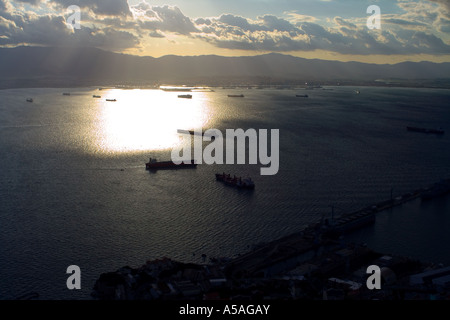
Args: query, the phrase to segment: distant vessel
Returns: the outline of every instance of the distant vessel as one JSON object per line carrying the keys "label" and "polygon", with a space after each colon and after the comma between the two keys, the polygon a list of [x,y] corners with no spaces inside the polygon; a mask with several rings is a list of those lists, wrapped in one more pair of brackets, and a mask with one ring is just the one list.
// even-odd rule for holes
{"label": "distant vessel", "polygon": [[425,133],[443,134],[444,134],[445,131],[442,129],[441,128],[435,129],[422,128],[416,127],[407,126],[407,130],[410,131]]}
{"label": "distant vessel", "polygon": [[66,92],[62,94],[65,96],[70,96],[71,94]]}
{"label": "distant vessel", "polygon": [[244,97],[244,95],[242,94],[237,95],[233,94],[229,94],[228,97]]}
{"label": "distant vessel", "polygon": [[296,95],[296,97],[305,97],[305,98],[309,96],[306,94],[304,95]]}
{"label": "distant vessel", "polygon": [[151,158],[150,157],[149,162],[146,163],[146,170],[170,169],[193,168],[196,168],[197,164],[195,160],[191,160],[187,163],[183,162],[183,163],[176,165],[178,164],[173,163],[173,161],[158,161],[155,159]]}
{"label": "distant vessel", "polygon": [[106,101],[112,102],[116,102],[118,100],[114,99],[106,99]]}
{"label": "distant vessel", "polygon": [[178,98],[181,98],[192,99],[192,95],[188,94],[184,95],[178,95]]}
{"label": "distant vessel", "polygon": [[191,87],[187,87],[183,86],[179,87],[173,86],[160,86],[160,89],[164,91],[175,92],[191,92],[193,88]]}
{"label": "distant vessel", "polygon": [[93,98],[101,98],[101,96],[97,95],[93,95]]}
{"label": "distant vessel", "polygon": [[450,192],[450,179],[445,179],[447,180],[442,180],[439,182],[435,183],[432,187],[425,191],[421,194],[421,199],[424,200],[429,200],[437,197],[442,196]]}
{"label": "distant vessel", "polygon": [[33,102],[33,99],[31,98],[27,98],[26,101],[29,102]]}
{"label": "distant vessel", "polygon": [[223,174],[216,173],[215,176],[216,176],[216,180],[221,181],[228,185],[240,188],[249,189],[254,189],[255,185],[252,179],[250,178],[245,178],[243,179],[240,177],[233,176],[232,178],[230,174],[221,173]]}

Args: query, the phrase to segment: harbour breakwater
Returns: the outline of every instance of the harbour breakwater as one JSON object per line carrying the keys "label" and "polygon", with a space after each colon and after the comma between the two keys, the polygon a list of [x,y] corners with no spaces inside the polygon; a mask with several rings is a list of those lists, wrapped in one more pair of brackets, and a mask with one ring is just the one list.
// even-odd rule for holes
{"label": "harbour breakwater", "polygon": [[[436,294],[436,288],[425,288],[420,284],[411,285],[407,283],[410,276],[432,270],[436,268],[408,258],[388,256],[374,251],[362,245],[343,244],[341,236],[364,227],[376,221],[376,214],[420,197],[424,201],[429,200],[430,192],[436,197],[446,194],[441,192],[443,184],[450,185],[450,180],[441,180],[440,182],[423,189],[419,189],[375,204],[330,220],[324,219],[297,232],[273,241],[255,246],[252,250],[233,258],[210,258],[210,264],[185,264],[165,258],[161,260],[149,261],[143,266],[137,269],[125,267],[113,272],[102,274],[95,284],[93,295],[96,299],[176,299],[206,299],[238,297],[249,294],[248,287],[254,288],[261,286],[260,292],[266,296],[277,297],[278,290],[287,284],[295,286],[288,290],[284,290],[282,294],[300,293],[300,297],[312,299],[321,299],[320,293],[328,292],[327,285],[333,279],[344,285],[353,284],[344,291],[342,297],[347,299],[349,293],[360,299],[381,298],[377,293],[363,288],[364,274],[361,270],[372,264],[381,265],[385,283],[389,284],[383,292],[387,297],[423,294]],[[360,273],[359,278],[354,276]],[[298,298],[295,294],[292,298]],[[442,266],[437,267],[443,270]]]}

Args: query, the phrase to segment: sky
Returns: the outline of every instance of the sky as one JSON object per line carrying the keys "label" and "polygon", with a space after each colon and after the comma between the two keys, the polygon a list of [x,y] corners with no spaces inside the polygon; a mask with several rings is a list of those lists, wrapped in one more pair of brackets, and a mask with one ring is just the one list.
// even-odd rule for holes
{"label": "sky", "polygon": [[[419,61],[450,62],[450,0],[220,0],[15,0],[0,0],[0,47],[31,46],[68,46],[95,47],[111,51],[135,55],[159,57],[166,55],[201,55],[242,56],[257,55],[274,52],[307,58],[375,63],[396,63],[404,61]],[[380,10],[379,20],[373,15],[377,13],[367,8],[375,4]],[[68,7],[74,5],[80,8],[79,16]]]}

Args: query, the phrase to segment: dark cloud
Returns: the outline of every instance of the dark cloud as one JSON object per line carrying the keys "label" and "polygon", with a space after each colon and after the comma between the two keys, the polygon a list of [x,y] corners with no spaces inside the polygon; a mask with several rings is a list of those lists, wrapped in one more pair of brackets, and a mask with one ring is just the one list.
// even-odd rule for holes
{"label": "dark cloud", "polygon": [[11,17],[10,12],[11,7],[10,3],[6,0],[0,0],[0,16],[2,16],[6,18],[10,18]]}
{"label": "dark cloud", "polygon": [[82,16],[83,23],[88,22],[95,24],[100,24],[106,27],[108,27],[123,30],[135,30],[137,26],[136,22],[131,19],[124,19],[120,17],[114,16],[107,16],[101,19],[97,17],[93,17],[87,16],[84,13]]}
{"label": "dark cloud", "polygon": [[153,38],[165,38],[165,36],[161,33],[157,31],[153,31],[149,33],[149,36]]}
{"label": "dark cloud", "polygon": [[[339,17],[334,19],[337,28],[326,28],[320,24],[309,22],[298,23],[294,25],[288,21],[272,16],[264,16],[253,22],[244,18],[230,15],[222,15],[217,19],[213,19],[207,25],[206,20],[195,20],[199,23],[198,27],[203,31],[196,36],[220,48],[263,51],[276,51],[280,52],[324,50],[346,54],[357,54],[361,55],[376,54],[388,55],[393,54],[419,54],[423,53],[436,54],[443,54],[450,52],[450,47],[439,38],[430,33],[418,32],[405,28],[398,30],[372,32],[364,27],[359,27],[355,24]],[[388,22],[397,25],[415,27],[427,27],[427,24],[417,21],[390,18]]]}
{"label": "dark cloud", "polygon": [[131,16],[131,12],[127,0],[50,0],[55,3],[56,3],[65,8],[75,4],[81,8],[86,8],[92,10],[96,14],[102,15],[117,16]]}
{"label": "dark cloud", "polygon": [[260,19],[262,24],[267,30],[274,31],[279,31],[296,32],[300,32],[300,30],[289,22],[289,21],[277,17],[272,15],[265,15],[261,17],[258,18]]}
{"label": "dark cloud", "polygon": [[432,34],[428,34],[424,32],[416,32],[413,36],[411,40],[411,45],[418,48],[427,53],[442,54],[450,54],[450,46],[446,44],[439,38]]}
{"label": "dark cloud", "polygon": [[111,28],[95,29],[84,27],[73,33],[67,26],[64,17],[46,15],[33,20],[29,20],[20,27],[12,23],[6,24],[2,23],[0,29],[6,37],[0,38],[0,45],[18,45],[22,44],[35,45],[60,46],[73,46],[96,47],[116,51],[135,47],[140,44],[137,37],[131,33],[123,31],[118,31]]}
{"label": "dark cloud", "polygon": [[58,16],[41,16],[36,19],[27,22],[20,26],[13,26],[8,30],[9,38],[4,41],[8,44],[20,44],[24,43],[34,45],[56,45],[60,44],[62,40],[70,36],[70,30],[67,28],[64,17]]}
{"label": "dark cloud", "polygon": [[14,29],[16,27],[13,21],[12,21],[0,16],[0,38],[6,39],[10,38],[12,34],[11,34],[10,30]]}
{"label": "dark cloud", "polygon": [[438,29],[439,31],[445,33],[450,33],[450,18],[442,18],[439,20]]}
{"label": "dark cloud", "polygon": [[41,4],[39,3],[43,0],[14,0],[17,2],[27,3],[35,6],[39,4]]}
{"label": "dark cloud", "polygon": [[340,26],[345,28],[350,29],[356,30],[357,28],[358,27],[354,24],[340,17],[335,17],[334,20],[335,23]]}
{"label": "dark cloud", "polygon": [[450,19],[450,1],[448,0],[429,0],[431,1],[439,4],[440,6],[440,17],[439,22],[443,21],[443,25],[439,24],[438,29],[442,32],[450,33],[450,27],[448,24],[448,19]]}
{"label": "dark cloud", "polygon": [[450,1],[448,0],[430,0],[428,1],[434,2],[439,4],[444,8],[445,8],[448,13],[450,13]]}
{"label": "dark cloud", "polygon": [[415,26],[426,27],[427,25],[427,24],[417,21],[413,21],[404,19],[390,18],[386,19],[383,19],[383,23],[388,23],[395,24],[403,26]]}
{"label": "dark cloud", "polygon": [[243,18],[244,17],[237,16],[230,14],[223,14],[216,20],[224,25],[237,27],[244,31],[248,31],[265,30],[260,25],[254,24],[250,24],[247,19]]}
{"label": "dark cloud", "polygon": [[72,39],[69,39],[70,43],[68,45],[84,46],[95,47],[115,51],[121,51],[126,49],[133,48],[137,47],[140,43],[138,38],[133,34],[129,32],[125,31],[119,31],[112,28],[94,29],[87,28],[83,28],[72,35]]}
{"label": "dark cloud", "polygon": [[195,24],[198,25],[211,25],[211,23],[212,23],[210,19],[200,18],[199,18],[195,20]]}
{"label": "dark cloud", "polygon": [[145,29],[167,31],[185,35],[189,35],[190,33],[200,31],[195,26],[191,19],[183,14],[179,8],[166,5],[161,7],[155,6],[151,7],[142,2],[138,7],[133,7],[133,9],[139,11],[144,14],[144,18],[139,23],[140,27]]}

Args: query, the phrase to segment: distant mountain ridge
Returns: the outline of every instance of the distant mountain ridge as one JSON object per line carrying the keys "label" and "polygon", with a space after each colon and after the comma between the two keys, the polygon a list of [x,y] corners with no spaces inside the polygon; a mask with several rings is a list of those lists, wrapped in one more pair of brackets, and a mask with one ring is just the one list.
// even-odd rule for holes
{"label": "distant mountain ridge", "polygon": [[200,56],[164,56],[159,58],[135,56],[110,52],[94,48],[38,47],[17,47],[15,48],[0,48],[0,87],[29,86],[58,84],[59,85],[94,85],[98,83],[112,83],[146,84],[169,83],[175,84],[194,82],[216,85],[236,81],[273,82],[294,81],[307,81],[314,82],[335,81],[372,82],[378,79],[402,79],[412,81],[420,79],[436,80],[443,79],[450,79],[450,63],[414,62],[405,62],[392,65],[379,65],[354,62],[343,62],[301,58],[276,53],[246,57],[225,57],[212,55]]}

